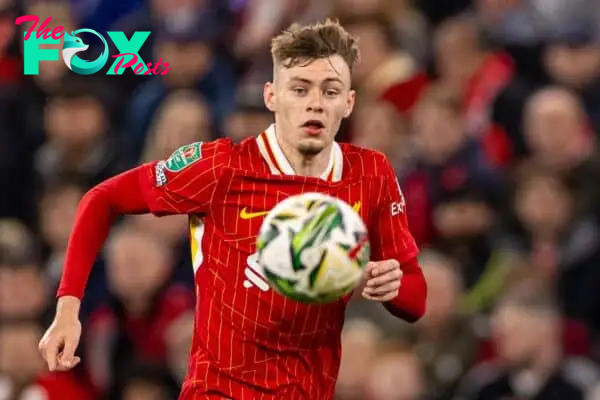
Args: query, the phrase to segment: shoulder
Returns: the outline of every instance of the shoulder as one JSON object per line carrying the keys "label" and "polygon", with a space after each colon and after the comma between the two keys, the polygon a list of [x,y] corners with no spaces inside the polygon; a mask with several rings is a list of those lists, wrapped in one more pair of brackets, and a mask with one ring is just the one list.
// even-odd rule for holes
{"label": "shoulder", "polygon": [[200,151],[200,157],[211,157],[217,155],[224,154],[228,154],[234,151],[237,146],[230,138],[221,138],[212,141],[204,142],[196,142],[182,146],[180,149],[191,148],[197,147]]}
{"label": "shoulder", "polygon": [[178,148],[171,153],[169,157],[163,160],[164,168],[172,172],[179,172],[195,164],[202,160],[213,159],[216,157],[226,157],[233,151],[235,144],[229,139],[219,139],[209,142],[195,142],[184,145]]}
{"label": "shoulder", "polygon": [[[195,142],[183,145],[176,149],[167,157],[161,160],[156,160],[147,164],[149,177],[153,181],[156,187],[162,187],[173,188],[173,183],[177,181],[187,181],[195,176],[216,176],[219,169],[229,163],[230,155],[234,147],[233,142],[229,139],[217,139],[217,140],[206,142]],[[177,183],[174,187],[178,187]]]}
{"label": "shoulder", "polygon": [[389,160],[385,154],[379,151],[374,150],[347,143],[339,143],[346,163],[351,173],[369,177],[396,176]]}

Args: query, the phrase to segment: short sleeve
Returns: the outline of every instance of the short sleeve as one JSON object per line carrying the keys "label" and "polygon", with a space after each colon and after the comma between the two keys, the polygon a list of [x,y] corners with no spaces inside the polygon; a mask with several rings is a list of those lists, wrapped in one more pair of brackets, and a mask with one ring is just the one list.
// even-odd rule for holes
{"label": "short sleeve", "polygon": [[232,146],[232,142],[226,138],[211,142],[198,142],[182,146],[176,150],[166,159],[148,163],[143,166],[143,172],[140,176],[140,183],[146,203],[153,214],[160,215],[203,213],[207,213],[214,198],[221,170],[228,164]]}

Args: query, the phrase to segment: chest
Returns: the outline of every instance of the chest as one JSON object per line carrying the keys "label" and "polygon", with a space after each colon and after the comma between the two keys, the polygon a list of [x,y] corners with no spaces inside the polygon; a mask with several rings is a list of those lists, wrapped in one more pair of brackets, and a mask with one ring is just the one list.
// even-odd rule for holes
{"label": "chest", "polygon": [[374,187],[368,179],[358,179],[334,185],[330,185],[315,179],[306,180],[299,177],[298,179],[280,178],[267,179],[254,177],[233,176],[225,180],[222,188],[219,192],[221,197],[215,204],[210,217],[214,230],[228,243],[243,252],[251,253],[255,251],[255,245],[256,237],[266,216],[275,206],[288,197],[309,192],[317,192],[330,195],[346,202],[358,212],[368,227],[372,208]]}

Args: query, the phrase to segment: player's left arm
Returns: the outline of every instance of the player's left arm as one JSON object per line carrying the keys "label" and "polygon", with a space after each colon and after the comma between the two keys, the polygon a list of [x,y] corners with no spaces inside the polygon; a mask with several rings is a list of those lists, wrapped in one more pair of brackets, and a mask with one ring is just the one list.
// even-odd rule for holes
{"label": "player's left arm", "polygon": [[394,172],[387,159],[384,163],[383,174],[384,183],[372,218],[371,229],[372,260],[367,267],[367,280],[362,295],[367,299],[382,302],[389,312],[399,318],[412,322],[421,318],[425,311],[425,305],[427,293],[427,287],[425,279],[417,260],[418,248],[408,226],[405,200]]}

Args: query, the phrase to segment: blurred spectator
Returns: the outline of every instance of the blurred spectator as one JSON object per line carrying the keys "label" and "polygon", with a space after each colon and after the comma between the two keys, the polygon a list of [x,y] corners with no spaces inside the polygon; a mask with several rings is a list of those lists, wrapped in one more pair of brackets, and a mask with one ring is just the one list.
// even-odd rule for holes
{"label": "blurred spectator", "polygon": [[37,261],[38,253],[36,239],[32,232],[27,227],[17,220],[13,219],[0,219],[0,264],[19,264]]}
{"label": "blurred spectator", "polygon": [[[155,0],[139,2],[138,0],[128,0],[124,3],[139,3],[139,7],[132,9],[130,13],[121,16],[114,25],[112,30],[122,30],[128,38],[136,31],[147,31],[152,32],[138,54],[147,62],[151,61],[156,62],[158,57],[154,61],[156,44],[165,29],[178,32],[188,31],[194,27],[204,27],[197,33],[201,36],[208,32],[212,32],[216,45],[230,36],[229,31],[233,29],[233,11],[229,9],[228,2],[217,0],[179,0],[175,2],[164,0]],[[143,77],[130,75],[126,80],[127,89],[131,91],[141,83],[146,81]],[[111,7],[111,11],[120,11],[118,7]]]}
{"label": "blurred spectator", "polygon": [[[516,62],[517,76],[497,100],[495,108],[495,117],[514,141],[517,153],[521,154],[524,150],[521,132],[522,109],[526,100],[532,92],[549,83],[553,83],[567,86],[581,96],[592,126],[596,132],[600,129],[600,98],[597,93],[600,82],[600,15],[595,0],[565,0],[547,1],[521,0],[502,1],[492,0],[481,0],[479,13],[494,41],[508,51]],[[486,14],[494,17],[485,18]],[[492,13],[488,9],[495,9]]]}
{"label": "blurred spectator", "polygon": [[600,284],[600,271],[597,267],[600,263],[600,229],[595,221],[587,214],[577,214],[574,196],[572,189],[565,180],[551,170],[534,164],[525,164],[517,174],[513,204],[516,219],[512,235],[509,237],[511,245],[518,251],[522,252],[535,270],[539,272],[557,291],[558,301],[567,317],[578,320],[595,330],[599,328],[600,298],[598,291]]}
{"label": "blurred spectator", "polygon": [[394,32],[394,45],[407,51],[417,62],[421,66],[425,65],[428,48],[428,35],[426,21],[417,10],[413,8],[413,2],[406,0],[334,0],[332,13],[335,17],[344,19],[353,16],[361,16],[372,15],[378,13],[386,14],[389,18]]}
{"label": "blurred spectator", "polygon": [[590,129],[589,120],[579,100],[573,93],[558,87],[549,87],[534,94],[528,101],[525,113],[525,138],[531,153],[533,160],[566,175],[573,187],[580,212],[591,212],[600,218],[600,188],[595,184],[600,174],[600,158],[596,150],[597,139]]}
{"label": "blurred spectator", "polygon": [[[23,34],[30,27],[30,23],[20,26],[14,24],[21,8],[11,0],[1,0],[0,5],[0,171],[0,193],[10,193],[10,196],[0,196],[0,212],[2,216],[19,218],[32,227],[35,222],[35,193],[33,153],[44,140],[42,115],[47,94],[57,89],[64,74],[68,69],[63,62],[39,61],[39,75],[23,76],[23,62],[22,58]],[[54,17],[46,27],[51,30],[60,25],[68,29],[73,26],[66,4],[57,2],[27,2],[25,14],[39,15],[41,21],[50,16]],[[47,46],[59,50],[61,44]]]}
{"label": "blurred spectator", "polygon": [[368,376],[366,399],[379,400],[379,399],[392,400],[406,400],[419,399],[423,398],[426,385],[418,359],[410,348],[398,343],[392,343],[380,345],[379,351],[372,368]]}
{"label": "blurred spectator", "polygon": [[[589,116],[592,127],[596,132],[600,132],[600,97],[597,93],[600,89],[600,28],[596,25],[600,23],[600,12],[594,9],[594,2],[588,0],[586,5],[595,18],[594,25],[579,25],[579,21],[573,22],[573,26],[566,26],[564,31],[560,31],[554,40],[544,52],[544,65],[552,80],[556,83],[570,88],[578,93]],[[563,4],[570,8],[575,5],[569,4]]]}
{"label": "blurred spectator", "polygon": [[[149,135],[146,139],[140,162],[148,162],[168,157],[171,153],[181,146],[198,141],[210,141],[214,135],[211,125],[210,112],[206,103],[195,91],[177,90],[170,94],[161,105],[154,116]],[[158,217],[151,214],[140,215],[128,217],[135,227],[155,235],[162,241],[178,251],[174,252],[176,274],[192,279],[187,237],[188,231],[188,218],[184,215],[177,215]]]}
{"label": "blurred spectator", "polygon": [[135,364],[129,365],[126,373],[121,376],[114,388],[107,397],[108,400],[176,400],[178,392],[177,386],[168,372],[164,368],[159,365],[149,364]]}
{"label": "blurred spectator", "polygon": [[[501,203],[503,195],[502,177],[484,158],[479,142],[467,134],[461,114],[460,100],[451,90],[442,86],[431,86],[420,100],[414,112],[414,136],[416,156],[411,172],[404,177],[402,184],[408,206],[407,214],[412,231],[418,243],[425,245],[433,242],[440,236],[446,239],[465,237],[477,237],[490,229],[494,219],[494,209]],[[439,207],[443,203],[449,203],[443,208]]]}
{"label": "blurred spectator", "polygon": [[525,130],[527,142],[532,152],[532,156],[547,165],[562,170],[570,168],[593,153],[595,141],[590,131],[587,118],[578,98],[566,90],[558,87],[542,89],[528,100],[525,122]]}
{"label": "blurred spectator", "polygon": [[79,81],[73,81],[50,98],[44,112],[47,141],[39,150],[36,156],[36,170],[43,182],[51,182],[54,178],[64,175],[74,175],[82,178],[87,189],[105,179],[112,176],[126,168],[126,163],[118,142],[118,138],[114,134],[106,107],[98,93],[93,86],[85,85]]}
{"label": "blurred spectator", "polygon": [[473,18],[464,16],[447,19],[435,30],[434,45],[436,71],[442,84],[460,96],[463,116],[465,123],[464,128],[467,133],[476,136],[482,136],[487,133],[490,127],[490,107],[498,92],[508,83],[512,76],[512,60],[504,53],[491,51],[484,44],[476,22]]}
{"label": "blurred spectator", "polygon": [[409,132],[409,127],[406,119],[401,117],[397,111],[390,103],[381,101],[379,102],[360,102],[353,113],[352,122],[352,142],[357,145],[377,150],[383,152],[389,159],[397,174],[401,176],[406,172],[407,166],[410,160],[409,155],[412,149]]}
{"label": "blurred spectator", "polygon": [[[245,61],[259,54],[262,59],[266,58],[270,60],[268,53],[269,44],[272,37],[287,24],[292,12],[296,6],[297,1],[293,0],[255,0],[257,1],[242,2],[246,4],[242,15],[242,23],[237,34],[235,48],[235,53],[238,58]],[[266,65],[265,68],[270,69]]]}
{"label": "blurred spectator", "polygon": [[84,186],[80,184],[77,180],[69,181],[66,180],[49,186],[42,195],[40,199],[39,209],[40,219],[40,233],[46,247],[45,256],[46,268],[46,272],[53,286],[57,287],[60,276],[69,238],[79,203],[85,191]]}
{"label": "blurred spectator", "polygon": [[493,300],[496,292],[502,285],[503,277],[509,269],[512,253],[498,247],[498,224],[505,211],[506,191],[506,182],[501,172],[492,166],[484,156],[481,144],[477,139],[469,136],[464,127],[459,99],[454,92],[441,85],[429,87],[415,109],[413,119],[416,158],[408,173],[402,178],[402,185],[408,206],[407,217],[416,240],[422,246],[433,246],[456,259],[461,269],[462,278],[467,292],[466,305],[472,312],[485,310]]}
{"label": "blurred spectator", "polygon": [[138,150],[142,147],[148,133],[150,119],[170,92],[179,89],[189,89],[197,91],[207,103],[210,113],[210,123],[215,129],[214,134],[222,134],[224,122],[235,106],[235,87],[236,81],[233,68],[229,61],[215,46],[217,32],[212,24],[206,25],[200,22],[192,25],[176,26],[166,23],[158,29],[154,58],[169,63],[169,73],[154,77],[137,88],[132,97],[128,115],[128,144],[134,158],[139,158]]}
{"label": "blurred spectator", "polygon": [[214,136],[211,125],[210,112],[208,106],[196,92],[183,90],[173,92],[164,101],[154,115],[153,121],[142,156],[142,163],[165,158],[178,148],[184,145],[199,141],[210,141]]}
{"label": "blurred spectator", "polygon": [[[50,31],[61,25],[66,32],[71,32],[76,29],[77,23],[74,19],[70,5],[67,1],[59,0],[52,0],[50,1],[34,1],[25,3],[25,13],[22,15],[35,15],[39,17],[38,28],[45,19],[51,18],[51,21],[45,27]],[[68,72],[68,68],[65,63],[46,60],[41,60],[39,63],[39,74],[32,76],[33,82],[36,87],[38,95],[49,94],[60,88],[63,77]],[[31,27],[32,22],[28,22],[19,26],[18,36],[22,38],[24,33]],[[49,48],[61,50],[62,46],[59,43],[46,45]],[[24,44],[23,40],[18,43]]]}
{"label": "blurred spectator", "polygon": [[167,363],[172,375],[179,385],[181,385],[187,373],[188,368],[188,364],[193,338],[194,315],[193,310],[182,314],[168,326],[166,333],[166,341],[168,358]]}
{"label": "blurred spectator", "polygon": [[263,83],[272,79],[272,60],[270,50],[270,40],[278,32],[288,27],[293,23],[314,23],[327,17],[331,9],[331,1],[309,0],[258,0],[248,1],[243,0],[232,2],[238,15],[238,24],[233,47],[233,54],[236,60],[240,77],[240,89],[250,91],[256,94],[262,94]]}
{"label": "blurred spectator", "polygon": [[27,400],[31,399],[62,400],[66,399],[89,400],[94,400],[85,386],[81,384],[75,372],[49,374],[45,372],[45,365],[37,349],[37,345],[42,333],[42,329],[36,322],[29,320],[19,320],[17,321],[3,321],[0,325],[0,399],[20,399]]}
{"label": "blurred spectator", "polygon": [[378,14],[350,16],[341,21],[345,28],[352,34],[359,38],[359,46],[361,54],[361,61],[355,68],[353,73],[354,84],[358,86],[359,90],[360,101],[386,100],[393,104],[400,113],[410,112],[421,92],[427,83],[427,78],[415,61],[407,52],[395,47],[393,26],[386,14],[376,13]]}
{"label": "blurred spectator", "polygon": [[422,320],[408,330],[407,339],[412,346],[424,369],[425,394],[427,399],[445,399],[450,397],[456,385],[466,371],[475,363],[478,339],[468,319],[461,312],[461,297],[463,284],[459,268],[452,259],[434,251],[424,251],[419,258],[428,286],[429,295],[427,301],[426,312]]}
{"label": "blurred spectator", "polygon": [[273,123],[273,115],[270,111],[266,109],[262,95],[262,90],[260,96],[256,95],[250,90],[238,90],[238,97],[237,106],[235,112],[230,115],[226,121],[225,136],[237,142],[256,134],[254,133],[264,131],[269,125]]}
{"label": "blurred spectator", "polygon": [[39,265],[39,254],[36,242],[31,232],[19,222],[11,220],[0,220],[0,320],[28,318],[45,318],[48,305],[46,299],[48,293],[43,273]]}
{"label": "blurred spectator", "polygon": [[[45,123],[44,114],[48,97],[56,93],[64,86],[66,78],[73,75],[64,62],[39,60],[39,73],[35,75],[25,75],[24,80],[14,112],[19,131],[25,136],[24,140],[29,146],[28,150],[36,149],[45,139]],[[51,17],[51,21],[45,26],[50,31],[61,25],[67,33],[75,30],[77,25],[73,18],[70,6],[66,1],[54,0],[51,1],[37,1],[27,2],[23,15],[35,15],[39,17],[39,23]],[[17,27],[17,41],[22,49],[25,42],[21,39],[31,26],[31,21]],[[43,45],[50,49],[54,49],[59,53],[62,49],[62,45],[59,43]]]}
{"label": "blurred spectator", "polygon": [[342,356],[339,374],[336,386],[336,400],[361,400],[365,398],[366,393],[368,377],[372,370],[374,360],[378,352],[378,347],[382,338],[382,333],[374,323],[368,320],[359,318],[355,318],[347,322],[342,335]]}
{"label": "blurred spectator", "polygon": [[48,293],[48,289],[45,284],[43,273],[37,265],[33,264],[0,264],[0,319],[36,318],[42,320],[46,315],[48,308],[47,297]]}
{"label": "blurred spectator", "polygon": [[488,400],[512,398],[545,399],[588,399],[600,381],[600,371],[589,360],[565,358],[562,353],[560,313],[553,300],[551,291],[537,280],[523,281],[509,289],[496,308],[493,323],[493,332],[501,359],[496,362],[488,363],[475,367],[464,380],[455,399],[483,399]]}
{"label": "blurred spectator", "polygon": [[[184,216],[174,215],[158,217],[151,214],[143,214],[141,215],[131,216],[127,218],[135,228],[153,235],[167,245],[175,247],[179,245],[181,240],[185,238],[188,233],[188,219]],[[186,250],[186,256],[190,255]]]}
{"label": "blurred spectator", "polygon": [[102,392],[108,389],[130,361],[165,363],[167,359],[166,334],[169,325],[183,313],[193,307],[193,294],[185,288],[168,285],[171,274],[172,255],[168,245],[153,235],[125,224],[110,237],[107,250],[107,266],[109,287],[112,297],[105,305],[98,308],[90,317],[85,339],[87,348],[84,360],[94,386]]}

